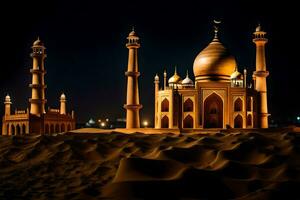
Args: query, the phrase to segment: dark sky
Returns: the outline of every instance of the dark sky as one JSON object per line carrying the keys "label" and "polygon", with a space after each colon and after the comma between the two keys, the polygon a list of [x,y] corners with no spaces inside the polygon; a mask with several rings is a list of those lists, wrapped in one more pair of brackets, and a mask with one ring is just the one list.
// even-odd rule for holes
{"label": "dark sky", "polygon": [[[273,118],[292,116],[300,113],[300,106],[298,94],[299,80],[298,50],[294,51],[298,37],[296,30],[299,16],[297,6],[288,1],[274,1],[270,3],[262,1],[163,1],[104,1],[47,0],[43,1],[10,1],[5,5],[0,5],[1,43],[0,99],[4,99],[7,92],[12,96],[13,108],[23,109],[27,107],[30,94],[29,83],[31,79],[29,72],[32,60],[29,56],[31,44],[39,35],[45,44],[48,55],[45,66],[47,71],[46,77],[48,106],[53,107],[59,107],[58,97],[63,90],[67,96],[69,109],[74,109],[77,114],[79,123],[86,121],[91,117],[95,118],[102,117],[124,117],[125,89],[126,82],[124,74],[127,68],[127,51],[125,47],[126,37],[133,24],[142,42],[139,53],[140,79],[140,99],[144,107],[141,111],[141,118],[152,120],[154,106],[153,101],[153,78],[156,72],[161,74],[165,68],[171,76],[175,64],[183,77],[187,68],[192,73],[192,67],[195,56],[211,41],[213,35],[212,20],[216,18],[222,20],[220,35],[221,40],[236,58],[241,72],[246,67],[252,74],[255,64],[255,47],[252,41],[252,33],[259,21],[268,33],[269,42],[267,46],[267,67],[270,72],[268,80],[269,100],[269,109]],[[3,115],[3,105],[0,110]]]}

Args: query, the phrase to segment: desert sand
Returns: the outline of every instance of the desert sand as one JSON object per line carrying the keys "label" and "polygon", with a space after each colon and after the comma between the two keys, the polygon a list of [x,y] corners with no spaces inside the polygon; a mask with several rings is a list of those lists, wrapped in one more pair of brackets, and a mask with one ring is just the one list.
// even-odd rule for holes
{"label": "desert sand", "polygon": [[300,199],[300,137],[299,130],[285,129],[263,130],[238,130],[211,132],[173,134],[169,133],[157,134],[145,134],[139,133],[125,134],[106,130],[96,131],[86,129],[61,135],[51,136],[40,135],[5,137],[0,135],[0,199]]}

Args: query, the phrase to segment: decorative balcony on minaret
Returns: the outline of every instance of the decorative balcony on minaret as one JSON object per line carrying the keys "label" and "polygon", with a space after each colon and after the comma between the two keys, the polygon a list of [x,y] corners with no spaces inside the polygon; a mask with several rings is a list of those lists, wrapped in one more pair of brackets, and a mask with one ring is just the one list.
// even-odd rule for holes
{"label": "decorative balcony on minaret", "polygon": [[45,49],[44,45],[40,39],[39,38],[33,43],[31,56],[33,61],[33,65],[31,70],[30,71],[32,75],[32,84],[31,82],[30,87],[32,90],[31,99],[29,99],[30,105],[30,114],[37,115],[35,116],[40,116],[45,113],[45,105],[46,101],[45,96],[45,90],[46,86],[44,82],[44,76],[46,72],[45,73],[44,66],[44,60],[47,56],[45,52],[46,47]]}
{"label": "decorative balcony on minaret", "polygon": [[140,122],[139,111],[142,107],[142,106],[139,101],[139,97],[138,78],[140,74],[138,70],[138,48],[140,48],[140,40],[139,38],[133,29],[129,34],[128,38],[127,36],[127,41],[126,46],[129,50],[128,61],[128,68],[126,73],[125,74],[127,77],[127,98],[126,105],[125,103],[124,107],[126,110],[126,128],[139,128],[140,126]]}
{"label": "decorative balcony on minaret", "polygon": [[266,78],[268,77],[269,73],[266,68],[265,50],[265,46],[268,41],[268,39],[264,36],[266,36],[266,32],[262,30],[261,26],[259,24],[254,33],[253,32],[254,36],[253,42],[255,43],[256,47],[256,70],[253,74],[255,77],[255,88],[258,92],[259,98],[259,108],[258,112],[259,116],[259,124],[260,128],[268,128],[268,119],[269,113],[268,115],[267,96],[267,85]]}
{"label": "decorative balcony on minaret", "polygon": [[65,94],[62,94],[59,100],[60,102],[60,109],[54,109],[49,107],[49,109],[45,111],[46,97],[45,92],[46,86],[44,77],[46,73],[44,65],[44,61],[46,57],[45,47],[42,41],[38,38],[33,44],[32,49],[32,53],[30,54],[32,58],[32,68],[29,70],[32,75],[32,81],[29,86],[31,89],[31,98],[29,99],[30,105],[29,109],[18,110],[16,109],[14,114],[11,114],[11,104],[12,104],[10,96],[7,95],[4,102],[5,106],[5,114],[3,117],[2,131],[2,135],[14,135],[37,134],[49,134],[65,132],[75,129],[75,122],[74,111],[67,113],[66,102],[66,98]]}

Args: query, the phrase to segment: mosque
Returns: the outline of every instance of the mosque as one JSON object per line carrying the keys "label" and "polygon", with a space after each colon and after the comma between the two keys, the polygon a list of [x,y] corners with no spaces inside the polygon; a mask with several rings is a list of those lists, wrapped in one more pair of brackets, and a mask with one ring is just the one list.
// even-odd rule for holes
{"label": "mosque", "polygon": [[44,60],[47,56],[45,51],[46,49],[42,41],[39,38],[33,43],[31,56],[33,60],[33,64],[32,69],[29,70],[32,75],[32,82],[29,86],[31,89],[30,108],[25,110],[18,110],[16,109],[14,114],[11,113],[11,98],[8,94],[5,98],[5,113],[3,117],[2,131],[2,135],[22,135],[31,133],[38,134],[50,134],[63,132],[68,131],[75,129],[75,122],[74,111],[67,113],[66,104],[66,96],[63,92],[60,97],[60,109],[49,108],[46,112],[45,105],[47,101],[45,96],[45,92],[46,86],[44,80],[44,76],[46,73],[44,66]]}
{"label": "mosque", "polygon": [[[191,80],[187,71],[186,77],[183,80],[175,68],[174,74],[168,80],[166,70],[163,75],[163,85],[161,89],[160,84],[160,79],[157,73],[154,79],[155,89],[154,100],[155,98],[155,114],[154,119],[155,129],[166,128],[172,129],[175,128],[197,129],[212,128],[268,128],[267,87],[266,78],[270,73],[266,70],[265,45],[268,41],[266,37],[266,33],[259,24],[255,30],[253,41],[256,46],[256,70],[252,75],[252,80],[248,81],[246,68],[240,73],[236,60],[218,38],[220,22],[214,21],[214,36],[211,42],[196,56],[193,66],[193,71],[195,80]],[[127,110],[127,128],[140,128],[139,109],[143,107],[139,104],[138,82],[138,76],[140,75],[138,71],[137,50],[140,46],[139,38],[134,30],[128,36],[126,46],[129,50],[127,78],[127,104],[124,106]]]}

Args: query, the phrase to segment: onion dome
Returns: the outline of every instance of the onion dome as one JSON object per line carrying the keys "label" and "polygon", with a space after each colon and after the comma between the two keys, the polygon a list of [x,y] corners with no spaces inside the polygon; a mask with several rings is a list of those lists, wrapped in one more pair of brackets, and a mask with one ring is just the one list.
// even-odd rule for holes
{"label": "onion dome", "polygon": [[217,27],[215,25],[215,36],[211,43],[198,54],[194,61],[193,67],[194,75],[196,78],[196,80],[229,80],[231,75],[234,71],[236,66],[236,62],[235,59],[223,45],[219,40],[217,35],[218,31]]}
{"label": "onion dome", "polygon": [[159,77],[157,73],[154,78],[155,81],[159,81]]}
{"label": "onion dome", "polygon": [[183,86],[192,86],[194,84],[192,80],[189,78],[188,72],[187,70],[186,78],[182,80],[184,81],[181,82]]}
{"label": "onion dome", "polygon": [[173,84],[177,84],[180,83],[181,79],[181,77],[177,74],[177,70],[175,66],[175,71],[173,76],[169,78],[168,83],[171,84],[169,83]]}
{"label": "onion dome", "polygon": [[38,39],[34,41],[33,46],[44,46],[43,42],[39,39],[39,36]]}
{"label": "onion dome", "polygon": [[260,24],[259,23],[255,30],[257,32],[263,31],[262,30],[262,28]]}

